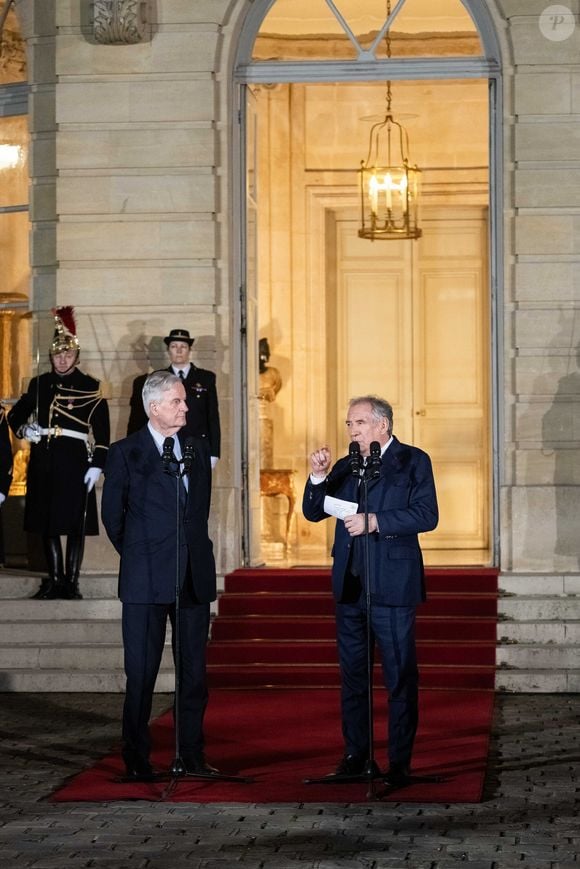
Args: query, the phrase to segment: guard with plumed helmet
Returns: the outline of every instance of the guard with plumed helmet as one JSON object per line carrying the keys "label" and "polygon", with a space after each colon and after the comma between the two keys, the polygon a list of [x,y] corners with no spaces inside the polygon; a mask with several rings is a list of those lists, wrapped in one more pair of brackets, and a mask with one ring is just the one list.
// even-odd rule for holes
{"label": "guard with plumed helmet", "polygon": [[[79,575],[83,554],[85,535],[99,534],[96,501],[95,486],[104,466],[110,439],[109,410],[98,380],[80,371],[77,366],[80,350],[72,306],[54,310],[55,331],[50,348],[51,371],[34,377],[25,392],[8,414],[8,422],[16,436],[28,440],[31,445],[28,467],[24,525],[26,531],[41,535],[49,574],[34,597],[42,599],[80,599]],[[67,538],[64,558],[60,536]]]}

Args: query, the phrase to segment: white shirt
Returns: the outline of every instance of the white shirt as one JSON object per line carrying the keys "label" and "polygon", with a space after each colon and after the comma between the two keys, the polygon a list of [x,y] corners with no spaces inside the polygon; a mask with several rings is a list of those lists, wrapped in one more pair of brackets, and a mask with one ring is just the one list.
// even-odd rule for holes
{"label": "white shirt", "polygon": [[189,363],[183,368],[176,367],[173,365],[171,365],[172,370],[175,375],[178,376],[180,371],[183,371],[183,375],[184,379],[187,377],[191,368],[191,363]]}

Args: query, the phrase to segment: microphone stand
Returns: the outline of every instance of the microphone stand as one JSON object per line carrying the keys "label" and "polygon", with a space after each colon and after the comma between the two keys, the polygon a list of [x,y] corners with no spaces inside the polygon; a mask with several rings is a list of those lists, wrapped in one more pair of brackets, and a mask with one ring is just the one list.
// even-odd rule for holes
{"label": "microphone stand", "polygon": [[[225,781],[247,783],[254,782],[252,778],[238,776],[219,773],[197,773],[189,772],[181,756],[180,735],[180,700],[181,678],[181,610],[180,606],[181,586],[180,563],[181,528],[180,505],[180,486],[184,485],[182,477],[189,473],[193,457],[192,441],[187,439],[184,450],[184,456],[181,462],[184,467],[180,470],[180,462],[173,453],[168,457],[165,445],[163,455],[164,472],[175,478],[176,482],[176,566],[175,589],[175,608],[173,634],[175,681],[174,714],[175,742],[175,756],[169,770],[169,782],[160,799],[165,800],[174,790],[179,779],[188,778],[200,779],[207,781]],[[177,471],[172,472],[170,466],[174,462]]]}
{"label": "microphone stand", "polygon": [[374,759],[374,639],[372,628],[371,577],[370,564],[369,533],[368,494],[368,470],[371,474],[371,478],[379,475],[380,471],[370,466],[363,468],[361,483],[363,490],[364,538],[363,536],[366,618],[367,668],[368,692],[367,696],[368,710],[368,757],[366,766],[362,774],[362,779],[369,782],[369,790],[366,797],[373,799],[375,795],[373,784],[376,779],[383,777]]}
{"label": "microphone stand", "polygon": [[368,709],[368,737],[369,745],[367,762],[363,771],[358,774],[349,774],[331,773],[320,778],[308,778],[303,781],[307,784],[339,784],[369,782],[371,786],[366,797],[374,798],[373,782],[377,779],[384,779],[385,775],[381,773],[374,759],[374,717],[373,682],[374,640],[371,623],[370,564],[368,506],[368,480],[380,476],[380,451],[377,457],[373,455],[371,460],[367,465],[363,465],[359,444],[351,443],[349,449],[350,464],[352,474],[359,479],[359,484],[363,489],[363,506],[364,522],[363,541],[366,617],[367,651]]}
{"label": "microphone stand", "polygon": [[[180,494],[181,476],[177,460],[174,456],[177,469],[174,475],[176,482],[176,563],[175,590],[175,607],[173,636],[175,679],[174,715],[175,741],[175,756],[170,768],[170,774],[172,781],[186,774],[186,768],[180,753],[180,705],[181,671],[180,602],[180,551],[181,533],[180,510]],[[171,473],[168,467],[167,473]]]}

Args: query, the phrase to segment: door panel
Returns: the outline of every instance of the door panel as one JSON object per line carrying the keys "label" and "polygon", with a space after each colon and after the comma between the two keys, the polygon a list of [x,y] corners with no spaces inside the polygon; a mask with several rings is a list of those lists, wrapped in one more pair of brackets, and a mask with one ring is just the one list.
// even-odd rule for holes
{"label": "door panel", "polygon": [[[412,368],[410,354],[412,347],[412,297],[408,290],[409,276],[412,267],[409,247],[398,241],[381,253],[380,246],[358,239],[360,245],[353,244],[353,227],[356,239],[356,229],[349,220],[339,223],[338,242],[338,330],[336,346],[339,363],[336,382],[337,394],[336,446],[338,453],[343,452],[348,441],[345,425],[347,401],[354,396],[364,394],[388,395],[404,438],[410,436],[408,423],[412,418]],[[364,245],[374,247],[368,260],[360,260],[365,249]]]}
{"label": "door panel", "polygon": [[420,446],[430,454],[434,467],[440,510],[440,522],[436,531],[425,535],[422,544],[426,551],[459,552],[464,562],[485,562],[488,558],[490,505],[489,464],[488,299],[486,265],[486,210],[480,207],[450,207],[426,210],[422,220],[424,235],[420,242],[370,242],[356,238],[356,222],[347,215],[337,215],[336,344],[338,358],[336,440],[339,455],[345,448],[344,414],[348,399],[356,394],[377,393],[393,403],[394,430],[399,440]]}
{"label": "door panel", "polygon": [[417,301],[414,322],[414,442],[429,453],[433,462],[440,509],[440,521],[437,530],[424,536],[423,544],[427,549],[488,551],[489,543],[489,498],[488,327],[486,212],[483,208],[431,209],[422,220],[424,235],[416,247]]}

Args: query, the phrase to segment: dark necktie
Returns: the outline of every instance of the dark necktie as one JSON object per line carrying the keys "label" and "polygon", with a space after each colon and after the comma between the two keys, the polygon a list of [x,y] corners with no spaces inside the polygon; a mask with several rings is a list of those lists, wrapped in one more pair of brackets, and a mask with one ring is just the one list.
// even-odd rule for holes
{"label": "dark necktie", "polygon": [[182,381],[183,379],[184,381],[184,374],[183,370],[179,370],[178,375]]}

